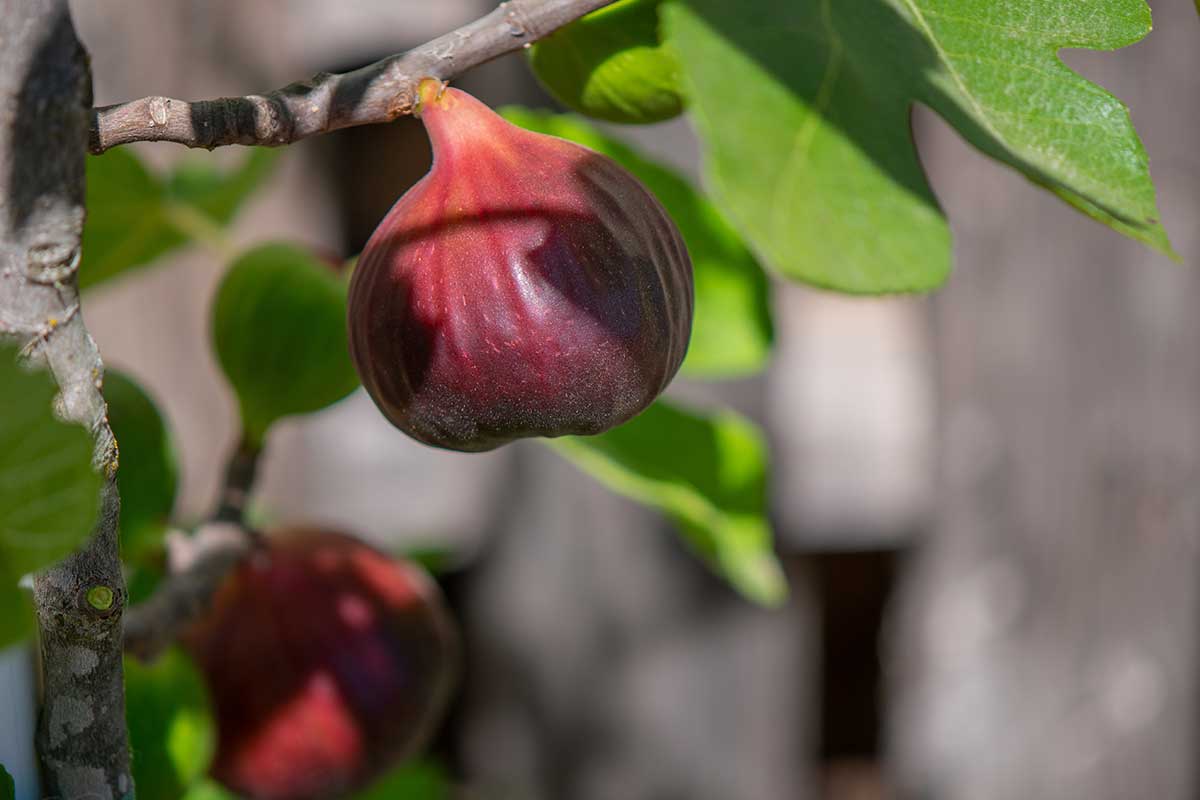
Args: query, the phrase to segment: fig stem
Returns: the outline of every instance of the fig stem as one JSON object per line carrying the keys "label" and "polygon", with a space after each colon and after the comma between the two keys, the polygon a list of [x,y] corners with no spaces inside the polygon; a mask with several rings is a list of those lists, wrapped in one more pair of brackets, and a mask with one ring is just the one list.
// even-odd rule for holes
{"label": "fig stem", "polygon": [[247,438],[242,438],[231,454],[227,463],[224,480],[217,508],[211,517],[212,521],[233,523],[245,527],[245,513],[247,504],[255,482],[261,449]]}
{"label": "fig stem", "polygon": [[265,94],[190,102],[156,95],[90,111],[89,151],[97,155],[113,147],[140,141],[170,141],[190,147],[211,149],[223,145],[282,146],[310,136],[358,125],[384,123],[414,112],[417,105],[417,87],[425,77],[447,81],[500,56],[520,50],[578,18],[615,1],[611,0],[508,0],[481,18],[408,51],[344,74],[324,73]]}
{"label": "fig stem", "polygon": [[238,250],[224,228],[201,212],[189,206],[179,203],[166,203],[164,213],[168,221],[182,233],[216,252],[225,262],[231,262],[238,254]]}

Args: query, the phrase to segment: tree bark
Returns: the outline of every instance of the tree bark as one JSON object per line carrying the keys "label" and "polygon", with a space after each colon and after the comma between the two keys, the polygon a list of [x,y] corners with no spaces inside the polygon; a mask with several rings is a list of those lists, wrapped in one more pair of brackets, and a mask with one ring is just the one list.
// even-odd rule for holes
{"label": "tree bark", "polygon": [[[0,334],[22,338],[31,357],[44,362],[60,386],[55,408],[64,419],[86,425],[96,438],[96,466],[106,477],[100,515],[90,542],[80,551],[35,578],[34,594],[40,632],[44,700],[37,741],[48,795],[65,798],[123,798],[132,792],[124,708],[120,622],[125,596],[118,551],[119,497],[115,483],[116,451],[101,392],[103,365],[80,312],[76,279],[84,214],[84,160],[87,150],[91,81],[87,56],[76,37],[66,0],[0,0]],[[89,591],[105,586],[104,602],[88,602]]]}
{"label": "tree bark", "polygon": [[267,146],[282,146],[307,137],[358,125],[384,123],[414,111],[419,81],[429,77],[447,81],[478,65],[528,46],[570,22],[614,0],[507,0],[487,15],[409,51],[344,74],[323,73],[266,94],[190,102],[157,95],[94,110],[89,148],[97,155],[114,146],[140,141],[166,141],[207,149],[233,144]]}

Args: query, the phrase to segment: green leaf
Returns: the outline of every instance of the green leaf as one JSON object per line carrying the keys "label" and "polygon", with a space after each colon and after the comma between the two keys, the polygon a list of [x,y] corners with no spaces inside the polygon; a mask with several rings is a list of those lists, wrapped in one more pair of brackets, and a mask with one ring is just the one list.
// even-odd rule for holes
{"label": "green leaf", "polygon": [[0,568],[0,650],[12,643],[21,641],[33,632],[33,609],[28,592],[18,586],[18,580]]}
{"label": "green leaf", "polygon": [[[0,345],[0,481],[0,588],[0,617],[13,613],[12,605],[21,599],[14,586],[22,575],[44,568],[71,553],[90,534],[98,512],[101,476],[92,469],[93,441],[85,428],[59,421],[52,412],[52,402],[57,389],[51,376],[43,371],[28,371],[17,364],[15,348]],[[4,636],[13,637],[27,629],[18,620],[4,626]]]}
{"label": "green leaf", "polygon": [[694,376],[727,376],[751,373],[762,368],[770,353],[773,337],[768,280],[761,267],[717,209],[683,178],[667,168],[646,159],[625,144],[601,134],[578,117],[537,112],[517,107],[500,108],[500,113],[511,122],[531,130],[571,140],[611,157],[631,172],[655,194],[680,229],[693,262],[696,296],[694,325],[683,373]]}
{"label": "green leaf", "polygon": [[153,400],[128,375],[109,369],[105,376],[104,395],[108,405],[108,417],[119,447],[119,463],[118,480],[121,498],[120,530],[122,554],[125,559],[135,560],[159,543],[168,525],[178,486],[178,467],[171,435]]}
{"label": "green leaf", "polygon": [[417,761],[407,763],[384,776],[362,792],[352,796],[352,800],[449,800],[451,789],[450,781],[443,767],[433,761]]}
{"label": "green leaf", "polygon": [[240,800],[213,779],[203,779],[192,786],[184,796],[184,800]]}
{"label": "green leaf", "polygon": [[148,666],[131,657],[125,658],[126,710],[135,785],[140,797],[168,800],[184,797],[189,787],[206,773],[214,752],[215,728],[202,678],[190,661],[180,650],[172,649]]}
{"label": "green leaf", "polygon": [[345,314],[347,287],[334,270],[305,250],[288,244],[267,244],[247,252],[236,261],[220,284],[213,309],[212,326],[215,347],[222,368],[238,394],[245,431],[252,446],[259,446],[268,427],[279,417],[317,411],[345,397],[357,387],[358,379],[348,354]]}
{"label": "green leaf", "polygon": [[238,168],[228,173],[221,173],[209,158],[185,160],[178,165],[166,184],[169,199],[190,206],[221,225],[229,224],[243,203],[273,172],[282,150],[258,147],[251,149],[248,156]]}
{"label": "green leaf", "polygon": [[767,606],[782,602],[787,592],[783,572],[773,553],[771,531],[766,515],[766,448],[760,430],[750,421],[730,411],[703,414],[687,410],[660,400],[632,421],[598,436],[546,440],[548,444],[617,492],[665,511],[678,523],[691,547],[745,596]]}
{"label": "green leaf", "polygon": [[5,769],[1,764],[0,767],[0,800],[15,800],[15,783],[13,778]]}
{"label": "green leaf", "polygon": [[679,65],[673,53],[661,44],[658,33],[658,10],[661,0],[619,0],[563,27],[536,43],[529,51],[529,60],[534,73],[553,96],[564,105],[589,116],[621,123],[649,123],[669,119],[682,113],[684,106]]}
{"label": "green leaf", "polygon": [[138,560],[132,562],[126,557],[126,584],[127,606],[133,606],[148,599],[159,587],[166,575],[166,552],[163,546],[144,549]]}
{"label": "green leaf", "polygon": [[1056,54],[1063,48],[1113,49],[1136,42],[1150,30],[1150,14],[1143,0],[1098,0],[1087,5],[1061,0],[826,0],[799,3],[792,0],[670,0],[662,9],[665,35],[681,59],[695,120],[707,154],[707,168],[719,200],[772,267],[795,279],[848,292],[867,293],[932,289],[943,281],[950,267],[950,236],[946,221],[925,179],[910,134],[910,110],[915,101],[933,108],[981,151],[1010,165],[1100,221],[1166,254],[1174,254],[1161,226],[1144,151],[1122,102],[1064,66]]}
{"label": "green leaf", "polygon": [[148,171],[132,152],[122,147],[98,156],[87,157],[86,198],[88,214],[83,233],[82,258],[79,274],[80,288],[87,288],[109,279],[130,268],[149,263],[168,251],[185,243],[187,239],[169,226],[165,218],[165,188],[159,178]]}
{"label": "green leaf", "polygon": [[218,171],[210,158],[187,158],[165,180],[151,173],[129,149],[118,148],[87,159],[87,222],[84,229],[80,281],[81,288],[88,288],[138,266],[147,265],[172,250],[211,235],[211,231],[229,224],[244,201],[271,173],[279,152],[255,147],[239,167],[227,173]]}

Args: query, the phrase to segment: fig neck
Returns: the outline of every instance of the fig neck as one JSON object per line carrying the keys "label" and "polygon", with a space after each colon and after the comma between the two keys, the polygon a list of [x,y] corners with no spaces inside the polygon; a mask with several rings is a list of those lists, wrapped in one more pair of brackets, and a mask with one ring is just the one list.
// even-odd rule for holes
{"label": "fig neck", "polygon": [[427,79],[418,88],[420,102],[418,114],[425,127],[430,139],[435,160],[443,160],[464,158],[469,159],[502,138],[511,125],[483,103],[463,91],[444,86],[438,81]]}

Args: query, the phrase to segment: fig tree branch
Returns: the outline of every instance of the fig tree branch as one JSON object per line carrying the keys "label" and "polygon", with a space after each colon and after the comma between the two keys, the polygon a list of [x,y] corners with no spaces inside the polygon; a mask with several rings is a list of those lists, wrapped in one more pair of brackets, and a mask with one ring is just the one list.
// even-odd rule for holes
{"label": "fig tree branch", "polygon": [[206,610],[225,577],[255,546],[259,534],[248,529],[244,521],[245,508],[256,479],[261,450],[243,439],[230,454],[216,508],[209,520],[190,535],[174,531],[167,537],[168,574],[151,596],[127,611],[124,629],[124,650],[144,661],[151,661],[173,643],[183,631]]}
{"label": "fig tree branch", "polygon": [[[95,437],[95,465],[106,477],[99,516],[89,541],[80,551],[34,577],[34,596],[42,655],[43,704],[38,734],[38,749],[46,782],[42,796],[120,798],[132,793],[125,719],[120,625],[126,595],[118,555],[119,497],[115,482],[117,452],[101,392],[103,365],[79,309],[76,275],[84,213],[84,167],[92,86],[87,56],[76,37],[66,0],[0,0],[0,335],[20,340],[26,356],[45,365],[59,384],[56,409],[62,418],[85,425]],[[88,602],[89,591],[103,586],[109,590],[103,609]]]}
{"label": "fig tree branch", "polygon": [[508,0],[486,15],[458,29],[411,50],[344,74],[324,73],[265,94],[187,102],[158,95],[92,110],[89,150],[96,155],[116,146],[141,141],[167,141],[207,150],[225,145],[281,146],[310,136],[353,126],[387,122],[413,112],[419,80],[429,77],[447,81],[478,65],[527,46],[573,20],[610,3],[614,0]]}
{"label": "fig tree branch", "polygon": [[256,479],[259,459],[261,451],[244,439],[238,445],[228,462],[217,510],[213,515],[213,521],[243,523],[246,504]]}
{"label": "fig tree branch", "polygon": [[151,661],[178,639],[181,633],[209,607],[213,596],[231,570],[251,551],[255,544],[253,536],[237,523],[214,521],[201,526],[191,536],[181,533],[173,533],[167,540],[170,574],[149,598],[129,609],[124,628],[124,649],[144,661]]}

